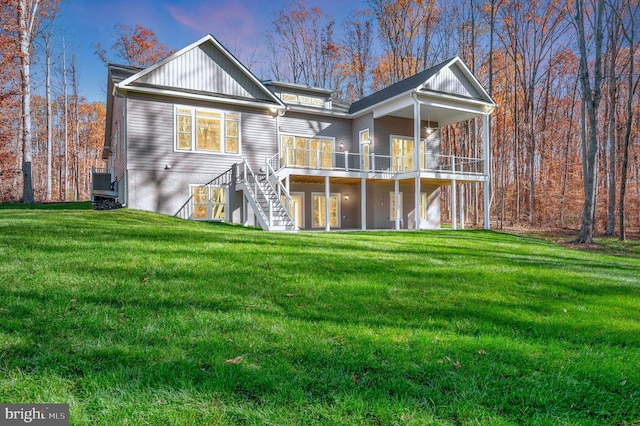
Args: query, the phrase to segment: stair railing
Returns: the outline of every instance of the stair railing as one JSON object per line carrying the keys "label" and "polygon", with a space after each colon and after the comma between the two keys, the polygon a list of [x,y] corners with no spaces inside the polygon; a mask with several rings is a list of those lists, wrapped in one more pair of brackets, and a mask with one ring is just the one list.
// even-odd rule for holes
{"label": "stair railing", "polygon": [[285,208],[285,212],[288,217],[292,222],[297,229],[296,221],[295,218],[290,215],[293,210],[294,216],[298,213],[295,208],[295,203],[291,197],[288,190],[282,183],[275,170],[274,170],[270,161],[267,161],[266,166],[266,176],[269,183],[273,188],[276,193],[277,197],[282,201]]}
{"label": "stair railing", "polygon": [[[222,186],[228,185],[232,182],[233,176],[233,167],[215,177],[208,182],[201,186],[207,186],[211,185]],[[189,219],[192,213],[191,208],[191,201],[193,198],[194,194],[191,194],[185,202],[178,210],[174,215],[174,217],[179,217],[183,219]]]}

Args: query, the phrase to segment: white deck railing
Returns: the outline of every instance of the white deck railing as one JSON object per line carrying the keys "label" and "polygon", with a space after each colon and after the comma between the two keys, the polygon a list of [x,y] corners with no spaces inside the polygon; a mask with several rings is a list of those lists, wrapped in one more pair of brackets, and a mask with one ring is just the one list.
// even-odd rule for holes
{"label": "white deck railing", "polygon": [[[267,170],[274,172],[287,168],[313,170],[322,170],[380,174],[387,175],[417,171],[413,155],[407,156],[394,156],[371,154],[365,157],[359,153],[343,152],[323,152],[318,150],[287,148],[267,160]],[[427,172],[473,175],[484,175],[484,159],[479,158],[463,157],[448,155],[434,155],[426,153],[420,157],[420,171]]]}

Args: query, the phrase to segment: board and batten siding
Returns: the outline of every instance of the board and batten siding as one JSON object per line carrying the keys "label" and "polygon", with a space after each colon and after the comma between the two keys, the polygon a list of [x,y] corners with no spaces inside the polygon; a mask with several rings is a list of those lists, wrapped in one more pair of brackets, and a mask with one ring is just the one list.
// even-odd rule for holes
{"label": "board and batten siding", "polygon": [[135,83],[140,83],[165,87],[173,87],[210,93],[222,94],[234,97],[269,100],[268,95],[244,72],[225,55],[221,52],[211,43],[204,43],[188,51],[138,79]]}
{"label": "board and batten siding", "polygon": [[127,100],[128,158],[129,191],[130,207],[173,215],[189,196],[189,184],[198,184],[207,182],[245,159],[256,172],[263,165],[265,161],[277,153],[276,132],[276,120],[267,109],[241,107],[203,102],[178,102],[177,104],[235,112],[240,113],[241,150],[239,154],[221,154],[186,152],[175,152],[174,147],[174,107],[176,101],[170,98],[148,95],[134,95]]}
{"label": "board and batten siding", "polygon": [[448,67],[443,69],[429,80],[429,81],[424,87],[425,89],[479,99],[483,98],[471,82],[466,77],[460,68],[457,66]]}
{"label": "board and batten siding", "polygon": [[279,125],[281,134],[289,134],[312,137],[317,136],[335,138],[335,150],[338,151],[341,143],[345,150],[351,151],[352,142],[351,138],[352,130],[352,125],[351,120],[345,118],[324,116],[290,112],[287,112],[284,116],[280,117],[280,123]]}

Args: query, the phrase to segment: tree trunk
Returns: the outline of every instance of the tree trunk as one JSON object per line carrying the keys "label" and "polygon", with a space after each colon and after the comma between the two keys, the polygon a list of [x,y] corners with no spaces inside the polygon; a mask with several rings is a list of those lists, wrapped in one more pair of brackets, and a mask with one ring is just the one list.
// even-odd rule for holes
{"label": "tree trunk", "polygon": [[[625,221],[625,202],[629,157],[629,149],[632,131],[633,117],[633,101],[634,95],[640,81],[640,76],[634,83],[634,77],[633,72],[635,69],[635,49],[636,45],[635,36],[635,27],[636,21],[632,17],[629,21],[630,27],[624,31],[625,37],[629,43],[629,69],[627,81],[627,95],[625,125],[625,133],[622,148],[622,160],[619,205],[618,211],[619,217],[619,237],[623,242],[626,238]],[[630,2],[626,2],[630,16],[633,16],[632,6]]]}
{"label": "tree trunk", "polygon": [[595,12],[595,25],[593,29],[593,36],[595,40],[593,88],[592,87],[588,69],[589,60],[587,48],[587,36],[584,26],[585,22],[583,0],[577,0],[575,21],[577,28],[577,37],[580,53],[580,65],[579,69],[582,94],[583,109],[586,113],[588,121],[588,136],[583,126],[584,193],[585,197],[582,215],[580,231],[577,242],[587,244],[592,242],[593,236],[597,178],[598,126],[597,114],[600,102],[601,95],[602,73],[601,56],[603,36],[603,14],[606,0],[598,0]]}
{"label": "tree trunk", "polygon": [[[18,18],[19,28],[21,87],[22,101],[21,109],[22,133],[22,150],[23,190],[23,203],[27,204],[31,204],[35,203],[32,185],[32,177],[31,158],[32,154],[31,137],[31,110],[30,105],[31,101],[30,82],[30,61],[31,33],[32,23],[30,18],[26,0],[20,0],[18,6]],[[30,12],[35,13],[35,9]],[[37,10],[37,1],[35,7]]]}
{"label": "tree trunk", "polygon": [[607,72],[609,81],[607,98],[608,102],[607,133],[607,149],[609,164],[608,163],[607,188],[608,192],[607,207],[607,220],[605,234],[608,236],[613,236],[615,229],[616,195],[616,180],[617,158],[616,148],[617,144],[616,129],[617,122],[618,82],[616,72],[616,68],[619,46],[618,42],[620,26],[620,22],[618,18],[618,14],[614,11],[610,16],[610,27],[608,35],[608,57]]}

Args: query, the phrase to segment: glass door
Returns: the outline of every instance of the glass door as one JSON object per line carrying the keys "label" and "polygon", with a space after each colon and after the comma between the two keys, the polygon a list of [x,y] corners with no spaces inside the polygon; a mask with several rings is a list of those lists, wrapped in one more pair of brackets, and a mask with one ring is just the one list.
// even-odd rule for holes
{"label": "glass door", "polygon": [[[326,227],[326,211],[325,207],[326,198],[324,193],[312,193],[312,202],[313,206],[312,211],[312,220],[314,228],[322,228]],[[340,228],[340,195],[336,193],[331,193],[329,200],[329,226],[335,228]]]}

